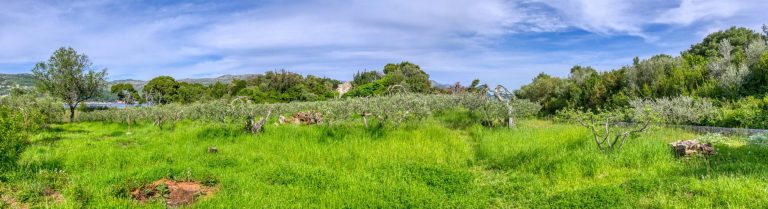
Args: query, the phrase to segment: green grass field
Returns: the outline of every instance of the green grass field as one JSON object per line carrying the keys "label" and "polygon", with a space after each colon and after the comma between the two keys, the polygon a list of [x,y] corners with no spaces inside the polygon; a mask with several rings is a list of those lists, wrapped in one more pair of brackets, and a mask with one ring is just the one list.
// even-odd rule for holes
{"label": "green grass field", "polygon": [[[709,208],[768,208],[768,149],[747,145],[735,138],[717,146],[719,154],[709,159],[678,159],[673,156],[668,143],[677,140],[692,139],[697,136],[683,131],[657,128],[631,140],[621,151],[605,154],[599,153],[586,129],[579,126],[539,120],[522,121],[516,129],[488,128],[468,123],[462,111],[440,115],[418,124],[414,123],[398,128],[365,128],[360,124],[327,126],[270,125],[264,133],[254,136],[241,131],[241,127],[189,121],[179,123],[175,129],[162,131],[148,124],[129,128],[125,125],[97,123],[60,124],[34,137],[32,146],[24,153],[19,170],[6,177],[0,186],[2,194],[34,207],[69,208],[85,207],[92,208],[166,208],[163,202],[138,203],[129,196],[131,190],[162,178],[199,181],[217,188],[215,193],[188,207],[198,208]],[[45,190],[60,191],[63,200],[54,200]],[[219,151],[216,155],[207,152],[208,146],[216,146]]]}

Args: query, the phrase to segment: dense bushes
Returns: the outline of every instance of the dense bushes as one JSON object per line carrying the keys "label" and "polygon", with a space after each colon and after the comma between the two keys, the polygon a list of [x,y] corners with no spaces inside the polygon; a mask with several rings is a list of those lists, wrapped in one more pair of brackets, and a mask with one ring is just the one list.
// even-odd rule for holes
{"label": "dense bushes", "polygon": [[23,136],[22,118],[20,114],[13,114],[11,109],[0,104],[0,172],[6,171],[14,166],[19,156],[26,146],[27,143]]}
{"label": "dense bushes", "polygon": [[658,113],[664,123],[668,124],[685,125],[698,125],[709,126],[732,127],[757,128],[768,128],[768,96],[762,98],[748,97],[732,101],[720,101],[704,98],[684,97],[664,98],[649,100],[634,100],[630,102],[630,106],[634,108],[648,108]]}
{"label": "dense bushes", "polygon": [[[336,88],[343,82],[334,79],[317,77],[310,75],[305,76],[284,70],[278,71],[268,71],[263,74],[254,75],[242,80],[234,79],[230,84],[216,83],[207,86],[195,83],[180,82],[169,76],[159,76],[149,81],[142,90],[143,98],[147,101],[157,104],[180,103],[188,104],[194,102],[242,96],[247,98],[256,103],[273,103],[299,101],[322,101],[339,97],[339,93]],[[382,71],[366,71],[355,75],[352,83],[352,89],[343,96],[348,97],[360,97],[380,95],[385,94],[388,88],[395,85],[403,86],[408,92],[421,93],[428,93],[434,90],[428,74],[417,65],[409,62],[402,62],[398,64],[387,64]],[[128,84],[115,84],[119,88],[111,92],[124,99],[126,95],[137,97],[139,96],[132,94],[133,87]]]}
{"label": "dense bushes", "polygon": [[10,109],[11,114],[20,116],[19,123],[22,129],[32,131],[43,128],[52,123],[61,121],[65,111],[61,101],[54,98],[32,92],[18,91],[7,97],[0,98],[0,105]]}
{"label": "dense bushes", "polygon": [[32,92],[20,91],[15,91],[12,95],[0,98],[0,171],[5,171],[15,165],[16,161],[28,143],[26,138],[27,134],[33,133],[45,127],[49,124],[55,122],[60,121],[65,112],[64,108],[60,102],[50,97],[36,94]]}
{"label": "dense bushes", "polygon": [[630,102],[630,106],[636,109],[648,108],[657,113],[663,121],[669,124],[700,124],[713,119],[717,110],[711,100],[707,99],[695,99],[691,97],[683,96],[684,97],[664,98],[652,100],[644,100],[638,99]]}
{"label": "dense bushes", "polygon": [[656,55],[644,60],[636,57],[631,64],[611,71],[600,72],[590,67],[574,66],[568,78],[557,78],[542,73],[529,84],[515,92],[518,97],[540,103],[543,107],[543,113],[553,114],[562,109],[618,109],[633,105],[630,101],[638,99],[658,99],[648,104],[662,113],[667,121],[674,124],[695,124],[760,127],[768,127],[761,115],[765,102],[754,98],[762,98],[768,91],[768,47],[766,35],[744,28],[732,28],[710,34],[701,43],[693,45],[690,50],[683,52],[680,56]]}
{"label": "dense bushes", "polygon": [[423,93],[428,93],[432,90],[429,75],[422,70],[418,65],[408,62],[404,62],[397,64],[388,64],[383,68],[383,73],[372,71],[359,72],[355,74],[352,83],[354,88],[343,96],[348,97],[355,97],[379,95],[384,94],[388,88],[394,85],[402,85],[408,92]]}
{"label": "dense bushes", "polygon": [[726,102],[722,104],[713,120],[707,121],[706,125],[710,125],[730,127],[766,128],[768,128],[768,96],[759,99],[754,97],[748,97],[732,102]]}

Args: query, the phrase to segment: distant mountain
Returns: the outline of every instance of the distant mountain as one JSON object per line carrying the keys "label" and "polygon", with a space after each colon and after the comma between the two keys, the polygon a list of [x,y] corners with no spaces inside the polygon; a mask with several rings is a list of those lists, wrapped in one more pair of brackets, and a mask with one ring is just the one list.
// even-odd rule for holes
{"label": "distant mountain", "polygon": [[16,88],[29,89],[34,88],[35,83],[32,74],[0,74],[0,95],[6,95],[10,93],[11,89]]}
{"label": "distant mountain", "polygon": [[430,80],[432,87],[446,89],[446,88],[450,88],[452,86],[449,84],[439,83],[439,82],[434,80]]}
{"label": "distant mountain", "polygon": [[178,80],[182,82],[194,83],[198,83],[202,84],[207,85],[213,84],[217,82],[225,83],[229,83],[234,80],[236,79],[240,80],[244,80],[258,75],[256,74],[244,74],[240,75],[224,75],[214,78],[208,78],[188,79],[184,79]]}
{"label": "distant mountain", "polygon": [[109,81],[107,83],[107,89],[110,89],[112,85],[116,84],[127,83],[128,83],[134,86],[134,88],[140,91],[147,82],[147,81],[131,79],[125,79],[121,80],[117,80]]}

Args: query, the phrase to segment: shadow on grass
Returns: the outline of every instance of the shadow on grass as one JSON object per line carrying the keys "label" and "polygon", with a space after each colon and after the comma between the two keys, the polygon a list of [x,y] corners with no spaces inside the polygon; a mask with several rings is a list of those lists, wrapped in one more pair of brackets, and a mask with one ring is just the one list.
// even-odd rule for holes
{"label": "shadow on grass", "polygon": [[53,128],[48,128],[48,132],[55,133],[67,133],[78,134],[87,133],[90,132],[85,130],[79,129],[74,129],[76,130],[70,129],[65,129],[61,127],[51,127]]}
{"label": "shadow on grass", "polygon": [[49,146],[53,145],[59,141],[63,139],[61,136],[56,135],[54,136],[46,136],[37,140],[36,140],[31,144],[36,145],[42,145]]}

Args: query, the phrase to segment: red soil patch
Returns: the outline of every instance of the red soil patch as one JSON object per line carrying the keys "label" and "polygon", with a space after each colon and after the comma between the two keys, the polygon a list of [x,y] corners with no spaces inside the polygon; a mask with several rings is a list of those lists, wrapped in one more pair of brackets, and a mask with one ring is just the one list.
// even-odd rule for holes
{"label": "red soil patch", "polygon": [[167,179],[163,179],[155,181],[151,184],[135,189],[132,193],[133,198],[138,201],[144,203],[152,199],[164,199],[167,206],[170,207],[177,207],[193,203],[200,197],[206,197],[212,195],[214,191],[213,187],[205,186],[198,182],[179,182]]}

